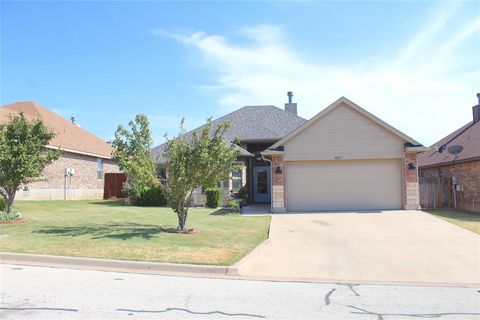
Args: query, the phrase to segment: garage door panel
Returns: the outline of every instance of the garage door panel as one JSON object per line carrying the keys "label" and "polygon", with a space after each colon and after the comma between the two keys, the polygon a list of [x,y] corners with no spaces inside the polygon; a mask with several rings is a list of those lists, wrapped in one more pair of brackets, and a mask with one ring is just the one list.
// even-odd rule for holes
{"label": "garage door panel", "polygon": [[401,209],[402,182],[401,171],[401,160],[369,160],[347,161],[325,161],[287,162],[287,198],[289,211],[343,210],[392,209]]}

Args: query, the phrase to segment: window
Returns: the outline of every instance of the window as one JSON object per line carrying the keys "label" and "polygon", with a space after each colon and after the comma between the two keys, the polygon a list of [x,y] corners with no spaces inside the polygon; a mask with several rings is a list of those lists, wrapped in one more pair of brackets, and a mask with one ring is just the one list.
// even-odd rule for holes
{"label": "window", "polygon": [[97,179],[103,179],[103,160],[98,158],[97,161]]}
{"label": "window", "polygon": [[236,192],[242,188],[243,184],[242,173],[242,169],[239,169],[232,172],[232,189],[235,193]]}
{"label": "window", "polygon": [[268,175],[267,170],[262,170],[264,171],[258,171],[257,174],[257,193],[260,194],[264,194],[268,193],[268,180],[267,182]]}

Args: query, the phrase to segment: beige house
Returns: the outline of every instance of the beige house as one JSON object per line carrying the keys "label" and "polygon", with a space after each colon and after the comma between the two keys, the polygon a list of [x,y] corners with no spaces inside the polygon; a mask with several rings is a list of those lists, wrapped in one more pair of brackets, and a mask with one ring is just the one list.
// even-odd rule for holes
{"label": "beige house", "polygon": [[118,166],[111,160],[112,148],[106,142],[83,129],[77,125],[50,111],[33,101],[27,101],[13,103],[0,108],[0,123],[5,123],[9,121],[10,115],[22,112],[27,119],[41,119],[56,135],[46,148],[63,150],[60,159],[47,166],[38,181],[24,186],[17,192],[16,200],[53,200],[102,199],[104,192],[104,174],[112,172],[119,172]]}
{"label": "beige house", "polygon": [[[233,185],[244,186],[248,204],[269,203],[273,212],[297,212],[329,210],[419,209],[418,173],[416,160],[417,154],[426,150],[421,144],[376,117],[349,100],[342,97],[308,121],[297,115],[297,104],[290,101],[293,94],[289,93],[289,100],[284,110],[271,106],[250,106],[242,108],[214,121],[214,124],[228,119],[234,124],[227,134],[228,141],[233,141],[233,137],[239,137],[243,154],[237,161],[243,164],[243,169],[233,173],[231,177],[223,183],[224,195],[238,190]],[[153,154],[162,162],[163,144],[153,150]],[[197,190],[197,199],[202,199],[203,194],[202,190]]]}
{"label": "beige house", "polygon": [[307,122],[263,152],[262,155],[270,159],[273,165],[272,176],[272,211],[277,212],[296,212],[326,210],[371,210],[394,209],[419,209],[418,175],[416,159],[417,154],[426,150],[421,144],[371,114],[346,98],[342,97]]}

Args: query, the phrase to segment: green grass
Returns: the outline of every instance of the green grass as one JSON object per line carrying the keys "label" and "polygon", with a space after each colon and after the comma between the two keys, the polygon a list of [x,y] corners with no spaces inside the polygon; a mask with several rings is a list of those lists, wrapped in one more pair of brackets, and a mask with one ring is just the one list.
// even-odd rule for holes
{"label": "green grass", "polygon": [[430,209],[428,210],[422,210],[428,213],[432,214],[444,220],[474,232],[480,235],[480,214],[476,213],[472,213],[463,211],[459,211],[451,209]]}
{"label": "green grass", "polygon": [[30,253],[147,261],[220,265],[230,265],[239,260],[267,238],[270,221],[270,217],[244,217],[237,214],[229,214],[224,210],[198,209],[189,209],[188,227],[199,232],[192,234],[179,234],[175,232],[177,225],[177,218],[170,208],[159,207],[155,208],[128,207],[117,201],[24,201],[15,203],[15,211],[20,211],[28,223],[22,224],[0,225],[0,250],[4,252]]}

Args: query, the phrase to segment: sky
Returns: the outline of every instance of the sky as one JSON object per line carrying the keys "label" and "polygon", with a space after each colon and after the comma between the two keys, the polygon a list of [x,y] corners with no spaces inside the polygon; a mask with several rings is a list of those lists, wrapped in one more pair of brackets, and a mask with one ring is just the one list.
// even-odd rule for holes
{"label": "sky", "polygon": [[229,1],[195,2],[60,1],[52,2],[1,1],[0,104],[4,105],[16,101],[33,100],[69,119],[74,116],[82,127],[106,140],[111,140],[118,124],[127,124],[138,112],[149,116],[155,145],[162,143],[167,132],[169,136],[177,134],[180,121],[184,116],[187,129],[192,129],[204,123],[209,116],[216,118],[246,105],[274,105],[282,108],[287,99],[286,92],[293,91],[300,116],[309,119],[343,95],[383,120],[425,145],[430,145],[472,119],[471,107],[477,103],[476,93],[480,91],[480,2],[386,1],[357,1],[233,2]]}

